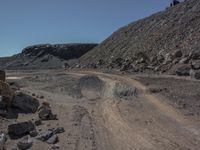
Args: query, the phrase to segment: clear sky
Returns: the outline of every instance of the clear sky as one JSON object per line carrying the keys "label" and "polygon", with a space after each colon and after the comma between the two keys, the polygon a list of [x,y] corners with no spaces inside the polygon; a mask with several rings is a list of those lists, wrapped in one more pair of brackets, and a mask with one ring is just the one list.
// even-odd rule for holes
{"label": "clear sky", "polygon": [[0,0],[0,57],[15,54],[21,51],[25,47],[30,45],[46,43],[54,44],[57,43],[82,43],[87,42],[91,43],[93,42],[97,43],[101,42],[120,27],[144,17],[148,16],[158,11],[163,10],[169,5],[170,0]]}

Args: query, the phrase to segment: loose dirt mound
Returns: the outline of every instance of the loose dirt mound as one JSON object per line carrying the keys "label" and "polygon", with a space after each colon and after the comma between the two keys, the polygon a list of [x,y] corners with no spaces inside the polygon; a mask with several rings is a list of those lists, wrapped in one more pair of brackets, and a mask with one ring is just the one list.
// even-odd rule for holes
{"label": "loose dirt mound", "polygon": [[76,92],[79,96],[81,92],[81,94],[83,97],[87,97],[87,99],[96,99],[101,97],[101,98],[105,97],[121,99],[131,99],[135,96],[137,96],[138,92],[137,88],[134,87],[128,84],[128,83],[116,81],[116,82],[111,81],[110,83],[109,79],[107,82],[106,80],[104,81],[98,77],[93,75],[92,76],[88,75],[85,76],[81,77],[78,81],[76,86],[75,86],[77,91],[79,91],[80,92]]}
{"label": "loose dirt mound", "polygon": [[86,75],[88,76],[84,76],[79,79],[77,83],[77,88],[78,86],[81,93],[83,96],[88,98],[89,99],[96,99],[100,97],[101,94],[102,96],[102,91],[104,87],[105,83],[100,79],[96,76],[92,76]]}
{"label": "loose dirt mound", "polygon": [[96,76],[83,76],[85,77],[81,77],[78,82],[78,86],[82,89],[86,89],[90,90],[101,91],[104,85],[104,82]]}

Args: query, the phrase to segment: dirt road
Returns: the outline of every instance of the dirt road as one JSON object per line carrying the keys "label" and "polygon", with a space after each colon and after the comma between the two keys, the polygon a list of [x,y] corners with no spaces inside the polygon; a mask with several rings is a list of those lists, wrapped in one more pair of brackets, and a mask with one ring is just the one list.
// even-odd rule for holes
{"label": "dirt road", "polygon": [[[47,101],[49,101],[53,108],[54,112],[58,114],[59,121],[50,121],[50,126],[53,127],[57,125],[64,127],[66,132],[58,136],[60,139],[59,145],[62,150],[200,150],[200,122],[198,117],[194,118],[186,116],[177,109],[176,109],[161,99],[166,98],[160,95],[156,95],[148,92],[148,87],[142,84],[132,76],[124,75],[123,76],[119,75],[109,74],[91,71],[73,71],[69,72],[65,71],[54,72],[50,71],[46,72],[32,73],[26,73],[16,74],[10,73],[10,78],[19,84],[24,92],[30,93],[34,93],[37,95],[43,95]],[[49,149],[49,145],[35,141],[36,144],[33,145],[33,149]],[[19,118],[23,120],[31,117],[24,115]],[[13,79],[14,75],[15,77],[24,76],[24,79]],[[75,85],[80,82],[80,89],[76,89]],[[80,78],[90,75],[86,80],[80,80]],[[8,141],[7,147],[13,143],[13,141]],[[44,123],[40,128],[44,128],[48,125]],[[93,78],[94,76],[99,78]]]}

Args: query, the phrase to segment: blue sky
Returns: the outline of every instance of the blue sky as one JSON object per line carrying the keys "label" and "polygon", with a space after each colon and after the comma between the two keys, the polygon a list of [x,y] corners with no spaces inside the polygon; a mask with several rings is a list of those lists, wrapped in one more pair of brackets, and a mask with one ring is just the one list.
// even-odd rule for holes
{"label": "blue sky", "polygon": [[76,43],[93,42],[97,43],[101,42],[120,27],[132,22],[150,15],[157,11],[164,10],[169,4],[170,0],[0,0],[0,57],[14,54],[20,52],[25,47],[31,45],[45,43],[55,44],[56,43]]}

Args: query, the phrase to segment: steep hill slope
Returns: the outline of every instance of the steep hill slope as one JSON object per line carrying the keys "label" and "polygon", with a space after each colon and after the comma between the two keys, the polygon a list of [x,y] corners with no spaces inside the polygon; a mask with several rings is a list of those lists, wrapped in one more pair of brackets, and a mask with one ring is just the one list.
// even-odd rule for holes
{"label": "steep hill slope", "polygon": [[7,69],[42,69],[61,68],[65,63],[65,61],[73,59],[77,59],[84,54],[96,46],[98,45],[96,44],[58,44],[56,45],[44,44],[42,45],[36,45],[27,47],[23,49],[21,53],[10,57],[0,58],[0,68]]}
{"label": "steep hill slope", "polygon": [[[192,55],[200,54],[200,0],[188,0],[173,7],[168,8],[161,12],[156,13],[151,16],[133,23],[121,28],[115,32],[108,38],[98,46],[91,51],[87,53],[81,57],[81,62],[88,64],[97,65],[94,67],[105,66],[112,68],[118,66],[120,67],[124,64],[123,68],[126,69],[135,68],[132,70],[138,70],[150,69],[157,70],[161,71],[172,70],[176,66],[177,66],[181,59],[185,59]],[[126,66],[128,61],[129,66]],[[189,60],[188,63],[192,63]],[[173,60],[175,62],[172,64]]]}

